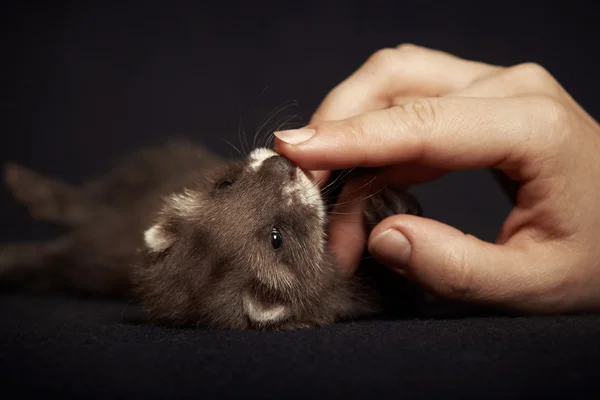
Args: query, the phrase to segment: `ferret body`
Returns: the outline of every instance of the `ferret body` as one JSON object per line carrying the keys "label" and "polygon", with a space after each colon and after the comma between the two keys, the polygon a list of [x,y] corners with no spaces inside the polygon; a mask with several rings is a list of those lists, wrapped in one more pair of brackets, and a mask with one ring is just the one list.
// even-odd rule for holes
{"label": "ferret body", "polygon": [[[327,212],[323,196],[309,175],[269,149],[259,148],[239,160],[225,161],[200,146],[187,142],[178,142],[139,151],[126,159],[106,175],[79,187],[43,177],[16,165],[6,165],[5,182],[18,201],[27,207],[32,217],[65,226],[69,230],[63,235],[47,242],[9,244],[0,248],[0,280],[36,288],[56,288],[109,296],[132,296],[140,302],[150,322],[175,326],[200,326],[221,329],[291,329],[332,323],[339,320],[370,315],[378,310],[376,299],[358,279],[344,276],[327,246],[326,236]],[[405,193],[386,190],[370,198],[366,218],[372,223],[396,213],[420,214],[418,202]]]}

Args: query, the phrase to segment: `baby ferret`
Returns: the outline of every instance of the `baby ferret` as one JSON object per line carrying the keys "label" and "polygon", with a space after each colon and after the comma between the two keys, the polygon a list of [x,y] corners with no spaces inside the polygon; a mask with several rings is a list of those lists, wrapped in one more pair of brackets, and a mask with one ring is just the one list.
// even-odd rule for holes
{"label": "baby ferret", "polygon": [[[309,174],[268,148],[256,148],[246,157],[232,161],[223,160],[202,147],[185,141],[141,149],[127,157],[104,176],[77,187],[54,179],[46,178],[15,164],[5,165],[5,182],[17,201],[25,205],[34,218],[55,223],[67,228],[63,235],[49,241],[9,244],[0,248],[0,280],[37,289],[56,289],[111,296],[133,296],[141,305],[151,323],[179,326],[197,326],[221,329],[291,329],[332,323],[340,320],[370,315],[379,309],[376,299],[356,278],[344,276],[327,245],[326,229],[328,217],[324,195]],[[409,193],[386,189],[369,198],[365,218],[372,223],[396,213],[420,214],[419,204]]]}

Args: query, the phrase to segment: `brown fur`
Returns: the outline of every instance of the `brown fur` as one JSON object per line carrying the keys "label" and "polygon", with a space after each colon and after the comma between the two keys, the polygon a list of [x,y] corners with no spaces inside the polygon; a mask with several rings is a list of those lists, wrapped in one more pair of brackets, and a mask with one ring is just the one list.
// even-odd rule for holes
{"label": "brown fur", "polygon": [[[70,227],[68,233],[51,241],[39,243],[10,244],[0,248],[0,279],[43,288],[73,289],[85,293],[116,296],[136,296],[153,323],[181,326],[189,325],[228,329],[286,329],[332,323],[338,320],[368,315],[377,309],[374,299],[357,280],[343,276],[326,245],[325,223],[312,205],[285,194],[284,189],[290,180],[290,166],[280,157],[268,158],[256,172],[249,168],[249,159],[225,162],[201,147],[187,142],[177,142],[161,147],[145,149],[130,156],[106,175],[79,188],[43,177],[15,165],[8,165],[5,170],[5,181],[17,200],[26,206],[33,217]],[[367,219],[371,224],[397,212],[419,213],[418,205],[409,195],[385,191],[372,199]],[[280,306],[285,308],[284,316],[266,321],[250,317],[244,298],[250,298],[252,305],[267,310]],[[159,250],[146,246],[143,233],[154,226],[163,244]],[[275,225],[282,233],[283,245],[276,249],[271,245],[270,232]],[[233,181],[232,185],[218,185],[227,180]]]}

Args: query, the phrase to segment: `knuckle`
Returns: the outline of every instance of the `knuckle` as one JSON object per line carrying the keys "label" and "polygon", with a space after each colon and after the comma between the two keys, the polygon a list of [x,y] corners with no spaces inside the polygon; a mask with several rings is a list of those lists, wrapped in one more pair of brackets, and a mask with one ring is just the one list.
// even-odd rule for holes
{"label": "knuckle", "polygon": [[401,52],[410,52],[421,51],[425,49],[417,45],[410,43],[402,43],[397,46],[396,49]]}
{"label": "knuckle", "polygon": [[405,142],[410,144],[412,148],[411,155],[416,160],[420,159],[426,154],[429,144],[428,133],[434,130],[442,112],[441,104],[431,99],[419,99],[408,103],[399,105],[388,109],[389,122],[392,133],[401,132],[405,137]]}
{"label": "knuckle", "polygon": [[359,148],[364,150],[357,153],[355,162],[359,165],[368,162],[371,157],[373,152],[377,153],[379,144],[379,141],[377,137],[371,137],[372,123],[361,118],[351,118],[345,122],[343,129],[345,133],[345,142],[344,147],[348,146],[348,148]]}
{"label": "knuckle", "polygon": [[569,119],[569,113],[567,109],[563,104],[563,103],[553,98],[544,96],[538,99],[538,106],[541,114],[545,116],[547,121],[553,126],[556,127],[564,125]]}
{"label": "knuckle", "polygon": [[533,62],[527,62],[518,64],[508,69],[526,78],[535,79],[545,79],[550,76],[549,72],[542,66],[540,64]]}
{"label": "knuckle", "polygon": [[360,118],[352,118],[347,121],[347,126],[344,130],[346,133],[346,141],[354,146],[359,145],[363,141],[368,132],[368,128],[365,122]]}
{"label": "knuckle", "polygon": [[535,97],[535,120],[540,122],[538,128],[538,137],[542,142],[543,148],[552,150],[552,154],[564,151],[564,145],[568,142],[571,131],[568,128],[570,117],[569,111],[562,103],[554,98],[546,96]]}
{"label": "knuckle", "polygon": [[553,88],[556,86],[556,82],[551,74],[544,67],[537,63],[533,62],[526,62],[507,68],[506,73],[516,82],[536,88]]}
{"label": "knuckle", "polygon": [[370,56],[366,63],[366,65],[375,70],[386,70],[397,63],[399,54],[397,50],[392,48],[384,48],[377,51]]}
{"label": "knuckle", "polygon": [[441,109],[439,102],[435,102],[430,99],[425,98],[423,99],[418,99],[399,106],[398,108],[401,112],[401,116],[406,120],[408,116],[408,121],[414,121],[414,123],[421,131],[425,131],[429,129],[434,125],[440,117]]}

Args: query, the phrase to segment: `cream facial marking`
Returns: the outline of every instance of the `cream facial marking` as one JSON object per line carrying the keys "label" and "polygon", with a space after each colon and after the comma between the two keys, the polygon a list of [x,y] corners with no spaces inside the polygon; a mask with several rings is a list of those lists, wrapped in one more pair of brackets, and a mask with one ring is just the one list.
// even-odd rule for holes
{"label": "cream facial marking", "polygon": [[265,160],[272,157],[278,154],[274,151],[269,149],[263,148],[257,148],[250,153],[249,157],[250,161],[249,166],[252,170],[257,171]]}
{"label": "cream facial marking", "polygon": [[245,293],[243,296],[243,304],[244,310],[248,317],[254,322],[263,323],[274,322],[282,319],[286,317],[286,307],[282,305],[277,305],[268,307],[261,304],[252,298],[249,294]]}
{"label": "cream facial marking", "polygon": [[[323,206],[320,195],[320,191],[317,185],[308,177],[306,173],[297,167],[297,173],[295,178],[287,185],[283,187],[284,194],[288,195],[288,201],[291,206],[294,198],[298,198],[301,203],[312,207],[317,211],[319,218],[323,219],[325,215]],[[257,171],[265,160],[278,155],[277,153],[269,149],[263,148],[259,148],[252,151],[249,156],[250,161],[249,165],[252,170]]]}
{"label": "cream facial marking", "polygon": [[151,250],[156,252],[161,251],[167,248],[171,244],[171,240],[164,232],[159,225],[155,225],[144,232],[144,239],[147,247]]}
{"label": "cream facial marking", "polygon": [[297,170],[296,178],[283,188],[284,194],[288,195],[288,203],[292,205],[293,199],[298,199],[299,202],[315,209],[319,218],[324,220],[325,214],[324,206],[321,198],[321,194],[317,184],[312,181],[299,167]]}
{"label": "cream facial marking", "polygon": [[192,215],[199,205],[198,196],[186,189],[182,193],[178,193],[171,195],[168,199],[172,208],[178,212],[182,216],[187,216]]}

